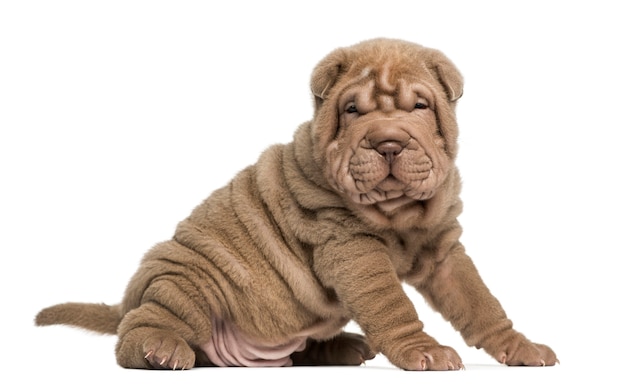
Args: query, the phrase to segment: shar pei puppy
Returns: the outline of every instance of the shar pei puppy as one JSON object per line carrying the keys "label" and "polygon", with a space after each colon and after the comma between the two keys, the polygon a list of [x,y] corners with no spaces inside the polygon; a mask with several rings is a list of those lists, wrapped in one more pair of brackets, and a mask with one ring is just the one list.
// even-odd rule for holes
{"label": "shar pei puppy", "polygon": [[[66,324],[117,335],[116,359],[122,367],[184,369],[209,366],[358,365],[382,352],[393,365],[408,370],[458,370],[464,366],[458,354],[426,333],[415,309],[401,284],[412,285],[461,334],[468,345],[481,348],[502,364],[535,366],[554,365],[558,359],[548,346],[533,343],[515,329],[497,299],[490,293],[459,240],[462,231],[457,219],[462,209],[459,172],[455,166],[458,132],[454,106],[462,93],[462,75],[441,52],[401,40],[375,39],[330,52],[314,69],[310,83],[314,101],[314,119],[299,126],[291,143],[271,146],[260,157],[257,163],[239,172],[228,185],[214,192],[177,226],[172,239],[158,244],[147,252],[118,305],[67,303],[45,308],[36,316],[37,325]],[[364,335],[342,331],[349,321],[357,323]]]}

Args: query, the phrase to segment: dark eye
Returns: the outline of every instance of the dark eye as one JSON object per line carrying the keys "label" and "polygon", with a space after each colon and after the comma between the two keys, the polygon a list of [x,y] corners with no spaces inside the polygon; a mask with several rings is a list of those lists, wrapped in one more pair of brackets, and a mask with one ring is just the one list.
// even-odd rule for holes
{"label": "dark eye", "polygon": [[420,103],[419,102],[415,104],[415,109],[426,109],[428,106],[426,104]]}
{"label": "dark eye", "polygon": [[358,111],[355,104],[349,104],[346,109],[346,112],[349,113],[358,113]]}

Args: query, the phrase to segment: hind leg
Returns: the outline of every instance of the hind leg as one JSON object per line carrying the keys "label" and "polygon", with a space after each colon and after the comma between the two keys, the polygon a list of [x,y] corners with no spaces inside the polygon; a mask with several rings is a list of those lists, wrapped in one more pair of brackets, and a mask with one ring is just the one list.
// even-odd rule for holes
{"label": "hind leg", "polygon": [[119,365],[129,368],[178,369],[189,369],[197,365],[207,365],[207,360],[204,355],[196,357],[195,349],[204,341],[210,339],[211,329],[209,314],[206,308],[200,308],[189,296],[184,288],[186,282],[179,280],[173,281],[167,278],[158,278],[144,291],[142,304],[126,313],[118,328],[118,335],[119,339],[116,348],[116,357]]}
{"label": "hind leg", "polygon": [[119,340],[116,347],[116,356],[118,364],[127,368],[182,369],[189,369],[195,366],[196,360],[196,355],[189,342],[197,338],[190,326],[167,309],[155,303],[146,303],[128,313],[124,318],[118,329]]}
{"label": "hind leg", "polygon": [[119,365],[130,368],[179,369],[189,369],[195,366],[208,365],[208,358],[197,348],[211,339],[211,305],[209,301],[214,296],[207,278],[206,271],[189,267],[202,264],[204,257],[174,241],[167,241],[157,245],[148,252],[127,287],[121,306],[122,319],[117,329],[118,341],[116,348],[116,356]]}
{"label": "hind leg", "polygon": [[307,344],[305,350],[292,354],[291,357],[294,365],[361,365],[367,360],[373,359],[376,355],[369,346],[364,336],[357,334],[344,332],[329,340],[323,341],[318,341],[311,339],[307,340]]}

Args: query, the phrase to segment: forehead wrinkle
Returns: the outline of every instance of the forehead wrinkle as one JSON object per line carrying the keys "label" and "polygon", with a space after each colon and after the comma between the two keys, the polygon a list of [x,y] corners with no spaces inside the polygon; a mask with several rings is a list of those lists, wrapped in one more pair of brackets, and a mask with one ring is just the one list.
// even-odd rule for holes
{"label": "forehead wrinkle", "polygon": [[391,69],[390,71],[391,64],[387,61],[382,67],[380,71],[378,76],[377,81],[378,88],[382,91],[386,93],[391,94],[395,93],[396,87],[390,81],[390,75]]}
{"label": "forehead wrinkle", "polygon": [[371,70],[369,67],[363,69],[358,77],[355,77],[341,86],[342,90],[341,91],[341,99],[343,99],[347,93],[354,93],[356,88],[368,85],[366,84],[372,81],[369,78],[371,74]]}
{"label": "forehead wrinkle", "polygon": [[370,104],[374,101],[374,81],[366,77],[352,82],[347,86],[345,88],[338,99],[338,107],[342,108],[347,102],[352,101],[357,102],[362,107],[374,110],[375,106]]}

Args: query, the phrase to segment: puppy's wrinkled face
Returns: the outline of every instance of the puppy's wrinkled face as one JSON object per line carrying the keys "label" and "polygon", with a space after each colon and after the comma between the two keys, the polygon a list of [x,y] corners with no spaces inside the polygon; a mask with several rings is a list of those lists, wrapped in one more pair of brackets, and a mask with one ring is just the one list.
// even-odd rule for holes
{"label": "puppy's wrinkled face", "polygon": [[408,203],[431,198],[444,180],[449,170],[451,161],[445,150],[446,142],[438,126],[434,91],[427,84],[421,77],[409,72],[395,71],[392,63],[384,62],[376,67],[366,67],[340,90],[337,99],[337,128],[334,138],[326,149],[327,177],[332,186],[358,204],[375,205],[383,211],[390,212]]}

